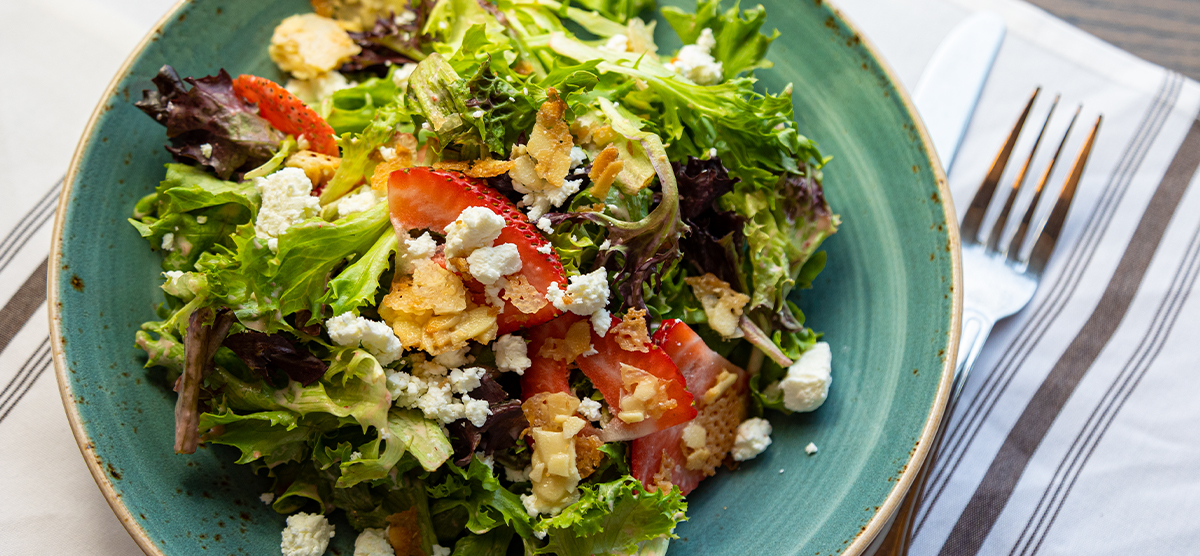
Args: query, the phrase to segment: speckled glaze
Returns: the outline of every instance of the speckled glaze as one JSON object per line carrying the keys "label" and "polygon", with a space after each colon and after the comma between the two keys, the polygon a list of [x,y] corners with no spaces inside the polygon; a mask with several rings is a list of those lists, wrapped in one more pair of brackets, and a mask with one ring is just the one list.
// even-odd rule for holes
{"label": "speckled glaze", "polygon": [[[827,198],[845,222],[838,234],[825,243],[830,265],[799,301],[810,325],[825,332],[834,354],[833,386],[828,402],[814,414],[774,417],[774,444],[762,456],[708,481],[690,497],[690,521],[679,526],[670,554],[859,554],[880,530],[914,476],[945,403],[958,335],[961,278],[957,229],[943,174],[909,100],[866,42],[835,9],[821,1],[765,0],[771,26],[784,32],[771,49],[775,69],[760,72],[760,87],[776,92],[792,81],[799,125],[833,160],[824,170]],[[222,68],[280,78],[264,48],[277,21],[310,8],[304,0],[254,1],[208,0],[180,3],[134,53],[113,82],[80,143],[63,190],[54,241],[49,292],[55,362],[64,405],[88,467],[124,526],[147,554],[277,554],[284,519],[258,500],[268,481],[233,463],[235,456],[223,447],[203,448],[191,457],[172,454],[174,399],[133,345],[133,335],[160,299],[157,257],[126,221],[135,201],[155,187],[168,160],[162,128],[131,105],[161,65],[169,62],[183,75],[208,75]],[[341,521],[333,547],[342,555],[352,552],[353,532]],[[813,457],[803,452],[809,441],[821,448]],[[673,38],[662,42],[665,52],[679,47]],[[671,33],[660,21],[660,36]]]}

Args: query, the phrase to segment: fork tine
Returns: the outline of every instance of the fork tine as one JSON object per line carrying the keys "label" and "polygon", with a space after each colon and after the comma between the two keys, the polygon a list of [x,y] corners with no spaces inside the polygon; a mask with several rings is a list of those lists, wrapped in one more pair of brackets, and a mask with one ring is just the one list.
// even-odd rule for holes
{"label": "fork tine", "polygon": [[1025,161],[1013,182],[1012,188],[998,217],[992,227],[986,242],[988,246],[994,249],[999,243],[1012,208],[1022,189],[1044,136],[1060,99],[1060,95],[1056,95],[1044,122]]}
{"label": "fork tine", "polygon": [[[1057,165],[1058,160],[1077,121],[1083,106],[1079,105],[1051,158],[1047,166],[1036,184],[1036,189],[1020,223],[1011,236],[1001,238],[999,251],[1002,256],[1008,256],[1010,248],[1014,245],[1019,247],[1023,245],[1024,237],[1030,223],[1038,208],[1044,189]],[[1014,260],[1017,253],[1012,253]]]}
{"label": "fork tine", "polygon": [[1018,137],[1025,123],[1033,105],[1042,88],[1037,86],[1018,119],[1014,125],[1004,145],[994,160],[988,172],[972,200],[965,214],[960,227],[960,237],[969,242],[977,241],[977,237],[984,215],[1011,155]]}
{"label": "fork tine", "polygon": [[1052,253],[1065,221],[1066,216],[1072,202],[1102,122],[1104,116],[1100,115],[1090,131],[1074,162],[1056,203],[1052,211],[1047,218],[1038,222],[1031,237],[1036,238],[1032,243],[1027,241],[1018,258],[1019,263],[1035,274],[1040,274]]}

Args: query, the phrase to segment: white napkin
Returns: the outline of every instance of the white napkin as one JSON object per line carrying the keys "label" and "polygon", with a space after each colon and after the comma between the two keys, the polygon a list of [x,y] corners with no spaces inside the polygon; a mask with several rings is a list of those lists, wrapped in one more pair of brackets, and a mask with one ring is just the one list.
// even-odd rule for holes
{"label": "white napkin", "polygon": [[[1037,298],[1025,311],[998,326],[978,363],[953,423],[952,443],[933,483],[942,493],[925,513],[914,554],[1083,554],[1184,553],[1200,544],[1200,486],[1195,477],[1200,454],[1200,407],[1191,393],[1200,390],[1194,345],[1200,345],[1197,299],[1187,297],[1199,268],[1200,196],[1188,188],[1176,205],[1172,196],[1191,182],[1200,148],[1198,129],[1192,127],[1200,104],[1200,89],[1194,82],[1135,58],[1016,0],[842,0],[838,3],[878,46],[906,85],[913,85],[939,41],[972,10],[988,8],[1006,17],[1010,31],[949,178],[961,211],[1034,85],[1063,94],[1062,115],[1082,101],[1084,129],[1101,111],[1106,118],[1074,208]],[[51,3],[0,3],[0,61],[12,77],[0,80],[0,178],[6,202],[0,204],[0,451],[5,462],[0,478],[0,545],[4,554],[136,554],[138,550],[105,503],[82,462],[63,413],[48,355],[44,273],[57,186],[92,108],[128,53],[173,0],[61,0]],[[1109,323],[1116,328],[1063,404],[1029,403],[1048,376],[1063,385],[1060,360],[1081,361],[1063,353]],[[1028,406],[1038,410],[1022,422],[1049,426],[1041,443],[1022,453],[1017,437],[1000,450]],[[1026,462],[1011,489],[993,464],[1002,452],[1002,462]],[[1147,255],[1140,269],[1125,265],[1114,282],[1119,261],[1138,252]],[[1079,131],[1067,150],[1073,155],[1083,135]],[[1092,317],[1107,291],[1103,317]],[[1152,218],[1142,218],[1153,198],[1157,198]],[[1136,235],[1138,243],[1126,257],[1127,246]],[[1076,340],[1090,319],[1089,335]]]}
{"label": "white napkin", "polygon": [[[955,25],[976,10],[991,10],[1006,18],[1009,31],[949,179],[961,215],[1035,86],[1044,89],[1026,130],[1041,122],[1055,93],[1063,98],[1046,137],[1056,143],[1077,104],[1084,108],[1066,152],[1072,158],[1098,113],[1104,121],[1066,227],[1035,298],[1026,309],[997,326],[976,365],[949,428],[949,441],[934,470],[929,501],[920,511],[912,554],[971,556],[976,554],[1047,555],[1192,553],[1200,543],[1200,484],[1196,479],[1200,464],[1200,407],[1193,394],[1200,385],[1195,347],[1200,340],[1199,299],[1189,298],[1200,264],[1200,191],[1193,185],[1200,156],[1200,89],[1195,82],[1108,45],[1026,3],[1009,0],[843,0],[838,3],[882,51],[907,86],[913,86],[936,47]],[[1034,133],[1024,134],[1016,155],[1026,157]],[[1057,170],[1051,184],[1061,187],[1070,159]],[[1034,171],[1040,172],[1052,149],[1043,148]]]}

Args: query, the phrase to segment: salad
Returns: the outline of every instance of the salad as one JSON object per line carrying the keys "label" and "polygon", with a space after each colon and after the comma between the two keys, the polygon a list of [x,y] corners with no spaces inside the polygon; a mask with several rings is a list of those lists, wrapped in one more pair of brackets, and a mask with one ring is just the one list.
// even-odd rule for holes
{"label": "salad", "polygon": [[[136,203],[130,222],[162,257],[165,299],[135,340],[177,395],[174,451],[190,455],[201,443],[231,445],[250,468],[273,482],[261,500],[288,517],[280,548],[285,555],[322,555],[333,535],[356,535],[354,555],[587,554],[661,554],[687,509],[685,496],[722,467],[732,469],[768,449],[772,418],[819,408],[829,392],[831,353],[791,299],[825,267],[820,245],[840,224],[823,195],[821,169],[827,160],[793,123],[791,86],[772,94],[755,91],[753,72],[770,67],[764,9],[720,9],[719,0],[699,0],[694,13],[664,7],[662,14],[684,46],[669,54],[655,43],[656,26],[638,17],[654,5],[641,0],[313,0],[313,11],[279,21],[267,50],[287,85],[254,75],[185,77],[165,65],[136,106],[165,127],[174,161],[156,190]],[[326,517],[339,511],[354,531],[337,530]]]}

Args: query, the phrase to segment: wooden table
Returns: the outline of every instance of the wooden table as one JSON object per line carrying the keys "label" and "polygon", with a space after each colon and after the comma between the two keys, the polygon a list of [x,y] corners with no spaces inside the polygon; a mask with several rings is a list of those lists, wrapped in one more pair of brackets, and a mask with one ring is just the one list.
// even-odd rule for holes
{"label": "wooden table", "polygon": [[1200,80],[1200,0],[1028,0],[1032,3],[1098,37],[1147,60]]}

